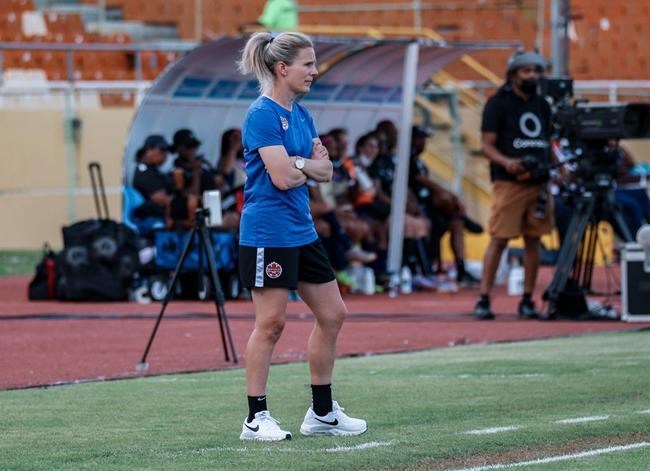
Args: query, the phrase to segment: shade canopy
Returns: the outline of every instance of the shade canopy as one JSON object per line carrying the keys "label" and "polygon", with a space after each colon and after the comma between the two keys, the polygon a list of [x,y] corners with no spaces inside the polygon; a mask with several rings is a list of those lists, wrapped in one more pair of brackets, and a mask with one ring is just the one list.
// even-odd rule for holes
{"label": "shade canopy", "polygon": [[[258,83],[253,76],[243,76],[237,71],[236,64],[248,37],[223,37],[199,46],[171,64],[152,86],[138,108],[127,139],[124,158],[124,175],[127,186],[131,181],[135,164],[135,154],[149,134],[162,134],[171,141],[173,133],[180,128],[191,128],[202,142],[200,152],[214,164],[219,158],[222,133],[231,128],[240,128],[249,105],[258,95]],[[318,37],[313,40],[321,74],[309,93],[302,100],[314,117],[319,133],[335,127],[347,128],[353,141],[357,136],[374,128],[377,122],[383,119],[400,120],[403,72],[406,47],[413,41],[353,39]],[[415,87],[421,87],[433,74],[463,54],[479,49],[513,47],[510,43],[453,43],[420,41]]]}

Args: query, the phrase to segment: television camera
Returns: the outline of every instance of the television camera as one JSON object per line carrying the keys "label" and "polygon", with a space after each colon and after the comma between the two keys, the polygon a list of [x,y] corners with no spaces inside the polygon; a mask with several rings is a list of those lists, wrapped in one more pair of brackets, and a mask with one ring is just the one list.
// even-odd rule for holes
{"label": "television camera", "polygon": [[[561,145],[561,153],[569,157],[562,162],[551,166],[547,170],[572,162],[573,188],[572,196],[574,212],[558,255],[554,276],[543,297],[548,301],[547,316],[553,318],[560,316],[572,317],[589,316],[585,296],[590,291],[598,233],[596,227],[600,221],[609,220],[626,243],[632,241],[632,236],[614,199],[613,193],[619,165],[618,139],[650,139],[650,104],[636,103],[625,104],[593,103],[573,97],[573,81],[567,77],[541,79],[539,92],[551,102],[555,138]],[[590,225],[593,230],[586,232]]]}

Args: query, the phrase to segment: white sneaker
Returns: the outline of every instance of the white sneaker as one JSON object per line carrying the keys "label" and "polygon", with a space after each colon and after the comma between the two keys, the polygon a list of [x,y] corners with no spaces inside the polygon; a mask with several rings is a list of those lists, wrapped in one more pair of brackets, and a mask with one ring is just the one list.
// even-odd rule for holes
{"label": "white sneaker", "polygon": [[367,422],[361,419],[352,418],[343,413],[343,410],[336,401],[333,401],[333,410],[324,416],[317,416],[314,412],[312,406],[308,410],[300,429],[301,434],[307,436],[319,435],[340,436],[353,436],[363,434],[367,429]]}
{"label": "white sneaker", "polygon": [[280,429],[279,422],[270,415],[269,411],[262,411],[256,413],[253,420],[249,424],[246,417],[242,426],[242,432],[239,439],[243,440],[272,441],[291,440],[292,436],[290,432]]}

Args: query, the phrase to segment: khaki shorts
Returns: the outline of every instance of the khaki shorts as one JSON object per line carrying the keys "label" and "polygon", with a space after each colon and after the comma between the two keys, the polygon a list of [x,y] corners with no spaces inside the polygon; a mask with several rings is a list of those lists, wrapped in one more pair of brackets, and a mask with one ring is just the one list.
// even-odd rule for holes
{"label": "khaki shorts", "polygon": [[553,226],[553,212],[552,197],[547,189],[547,202],[545,216],[541,219],[536,217],[534,213],[538,197],[544,185],[533,185],[507,181],[497,181],[493,183],[492,192],[493,200],[489,222],[489,233],[493,239],[510,239],[522,236],[539,237],[550,232]]}

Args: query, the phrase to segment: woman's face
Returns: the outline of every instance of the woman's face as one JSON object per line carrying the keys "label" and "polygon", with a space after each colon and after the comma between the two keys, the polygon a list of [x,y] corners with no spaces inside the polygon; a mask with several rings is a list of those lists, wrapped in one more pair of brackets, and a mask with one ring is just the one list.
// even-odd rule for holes
{"label": "woman's face", "polygon": [[295,59],[291,65],[282,64],[279,69],[280,75],[287,84],[289,88],[294,94],[299,95],[308,93],[312,84],[318,73],[316,66],[316,58],[314,48],[304,48],[300,49]]}
{"label": "woman's face", "polygon": [[377,156],[379,152],[379,148],[378,139],[374,138],[368,138],[361,148],[361,152],[368,158],[373,161]]}

